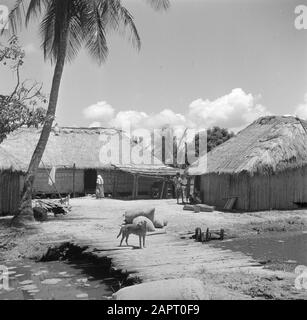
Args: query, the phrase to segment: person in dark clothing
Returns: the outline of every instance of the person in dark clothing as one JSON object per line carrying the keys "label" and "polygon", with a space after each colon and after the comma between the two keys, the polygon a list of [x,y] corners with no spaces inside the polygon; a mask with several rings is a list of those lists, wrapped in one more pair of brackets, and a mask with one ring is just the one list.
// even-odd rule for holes
{"label": "person in dark clothing", "polygon": [[193,205],[201,204],[201,200],[199,196],[199,192],[195,191],[192,196],[190,193],[189,198],[189,202],[192,206]]}

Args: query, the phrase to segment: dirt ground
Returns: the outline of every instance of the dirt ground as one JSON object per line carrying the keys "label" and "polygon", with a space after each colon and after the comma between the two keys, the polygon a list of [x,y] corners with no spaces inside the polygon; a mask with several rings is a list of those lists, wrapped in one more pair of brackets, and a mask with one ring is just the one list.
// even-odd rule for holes
{"label": "dirt ground", "polygon": [[[302,210],[292,211],[278,211],[247,213],[225,213],[216,211],[211,213],[195,213],[188,211],[183,211],[182,205],[177,205],[175,200],[150,200],[124,201],[109,199],[96,200],[94,197],[71,199],[72,211],[66,216],[50,217],[48,221],[41,223],[37,222],[27,228],[19,229],[9,227],[10,217],[0,218],[0,261],[28,259],[39,259],[46,252],[48,248],[64,241],[71,241],[90,237],[97,238],[106,233],[115,238],[118,234],[119,226],[123,221],[123,215],[126,209],[155,207],[157,215],[168,219],[167,233],[178,236],[178,241],[183,235],[194,232],[195,227],[216,229],[225,228],[226,237],[237,237],[256,236],[260,234],[276,231],[285,232],[307,230],[307,211]],[[211,287],[213,293],[212,298],[273,299],[307,299],[306,292],[298,292],[294,287],[294,276],[286,272],[277,271],[273,273],[245,273],[238,271],[228,273],[209,271],[204,268],[200,268],[195,275],[204,281],[206,285]]]}

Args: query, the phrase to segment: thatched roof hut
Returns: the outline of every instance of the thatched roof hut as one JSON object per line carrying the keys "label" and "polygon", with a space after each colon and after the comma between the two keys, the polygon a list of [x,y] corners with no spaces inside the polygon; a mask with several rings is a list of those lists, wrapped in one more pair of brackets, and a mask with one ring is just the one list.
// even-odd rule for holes
{"label": "thatched roof hut", "polygon": [[238,133],[236,136],[217,147],[206,155],[207,159],[207,168],[199,166],[198,171],[196,169],[199,163],[205,163],[205,159],[201,159],[190,167],[190,173],[195,169],[194,174],[201,175],[207,173],[227,173],[236,174],[246,172],[253,176],[256,173],[270,173],[292,168],[302,167],[307,164],[307,122],[300,119],[288,116],[270,116],[260,118]]}
{"label": "thatched roof hut", "polygon": [[[60,168],[71,167],[75,164],[76,169],[117,169],[131,172],[154,175],[175,175],[175,170],[165,165],[160,161],[149,155],[151,163],[145,164],[130,164],[121,163],[121,159],[110,163],[106,154],[102,153],[102,148],[106,143],[100,138],[104,135],[104,139],[109,139],[108,146],[112,151],[120,153],[118,144],[122,144],[125,149],[133,143],[127,136],[120,131],[115,129],[95,128],[84,128],[54,127],[52,131],[40,165],[41,168],[50,168],[54,166]],[[41,129],[29,128],[23,128],[9,135],[7,139],[0,145],[0,169],[10,169],[13,171],[26,171],[30,162],[31,157],[40,135]],[[119,137],[119,142],[111,137]]]}
{"label": "thatched roof hut", "polygon": [[[82,128],[54,127],[51,133],[35,180],[34,191],[35,195],[72,194],[81,194],[95,193],[96,187],[96,178],[98,174],[103,175],[105,185],[105,192],[115,197],[126,197],[130,198],[151,197],[152,185],[160,182],[163,187],[160,191],[163,197],[167,191],[165,185],[169,177],[176,174],[176,169],[167,166],[157,159],[153,158],[150,153],[138,146],[122,132],[114,129],[96,128]],[[18,207],[18,201],[23,182],[23,176],[27,169],[42,129],[28,128],[22,128],[8,136],[0,146],[0,214],[15,211]],[[136,154],[140,156],[135,162],[124,161],[124,151],[130,150],[133,145]],[[50,171],[54,166],[56,170],[55,185],[48,185]],[[119,156],[109,158],[110,152]],[[146,163],[142,165],[141,156],[146,159]]]}
{"label": "thatched roof hut", "polygon": [[237,197],[236,207],[245,210],[258,210],[275,208],[280,209],[292,208],[307,201],[307,177],[306,173],[307,157],[307,122],[291,116],[267,116],[257,120],[241,131],[234,137],[216,148],[201,158],[190,167],[188,171],[190,175],[201,175],[201,188],[204,200],[214,205],[223,206],[229,197]]}

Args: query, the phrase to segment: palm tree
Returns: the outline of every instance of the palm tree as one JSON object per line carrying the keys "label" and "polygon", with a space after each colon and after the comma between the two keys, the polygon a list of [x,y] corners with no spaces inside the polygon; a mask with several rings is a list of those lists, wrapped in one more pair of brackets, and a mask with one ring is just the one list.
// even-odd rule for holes
{"label": "palm tree", "polygon": [[[9,22],[14,34],[23,23],[27,26],[31,19],[37,17],[42,16],[40,23],[40,29],[42,40],[42,47],[45,59],[50,59],[55,66],[46,118],[39,140],[30,162],[26,175],[19,212],[12,221],[18,224],[33,220],[33,213],[31,201],[33,183],[47,143],[55,116],[61,80],[64,68],[65,62],[71,61],[77,54],[83,45],[92,57],[101,65],[106,60],[108,53],[108,48],[106,39],[106,35],[110,30],[121,31],[128,29],[133,46],[139,49],[141,44],[139,35],[132,16],[122,4],[120,0],[18,0],[17,1],[9,16]],[[169,0],[145,0],[156,10],[166,10],[170,5]]]}

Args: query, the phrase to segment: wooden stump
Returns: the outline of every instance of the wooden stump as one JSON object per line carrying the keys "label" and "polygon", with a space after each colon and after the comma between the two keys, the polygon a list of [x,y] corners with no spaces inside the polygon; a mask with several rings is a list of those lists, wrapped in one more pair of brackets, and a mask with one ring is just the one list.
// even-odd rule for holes
{"label": "wooden stump", "polygon": [[196,228],[195,231],[195,240],[199,242],[200,240],[201,242],[201,235],[202,233],[201,228]]}
{"label": "wooden stump", "polygon": [[33,214],[36,221],[46,221],[48,218],[47,210],[45,208],[39,207],[34,207],[33,210]]}
{"label": "wooden stump", "polygon": [[207,227],[205,240],[206,242],[211,240],[211,233],[209,231],[209,227],[208,229]]}
{"label": "wooden stump", "polygon": [[225,233],[223,228],[222,230],[221,228],[220,233],[220,240],[224,240]]}
{"label": "wooden stump", "polygon": [[201,239],[200,240],[202,243],[206,241],[206,237],[205,232],[202,232],[201,235]]}

